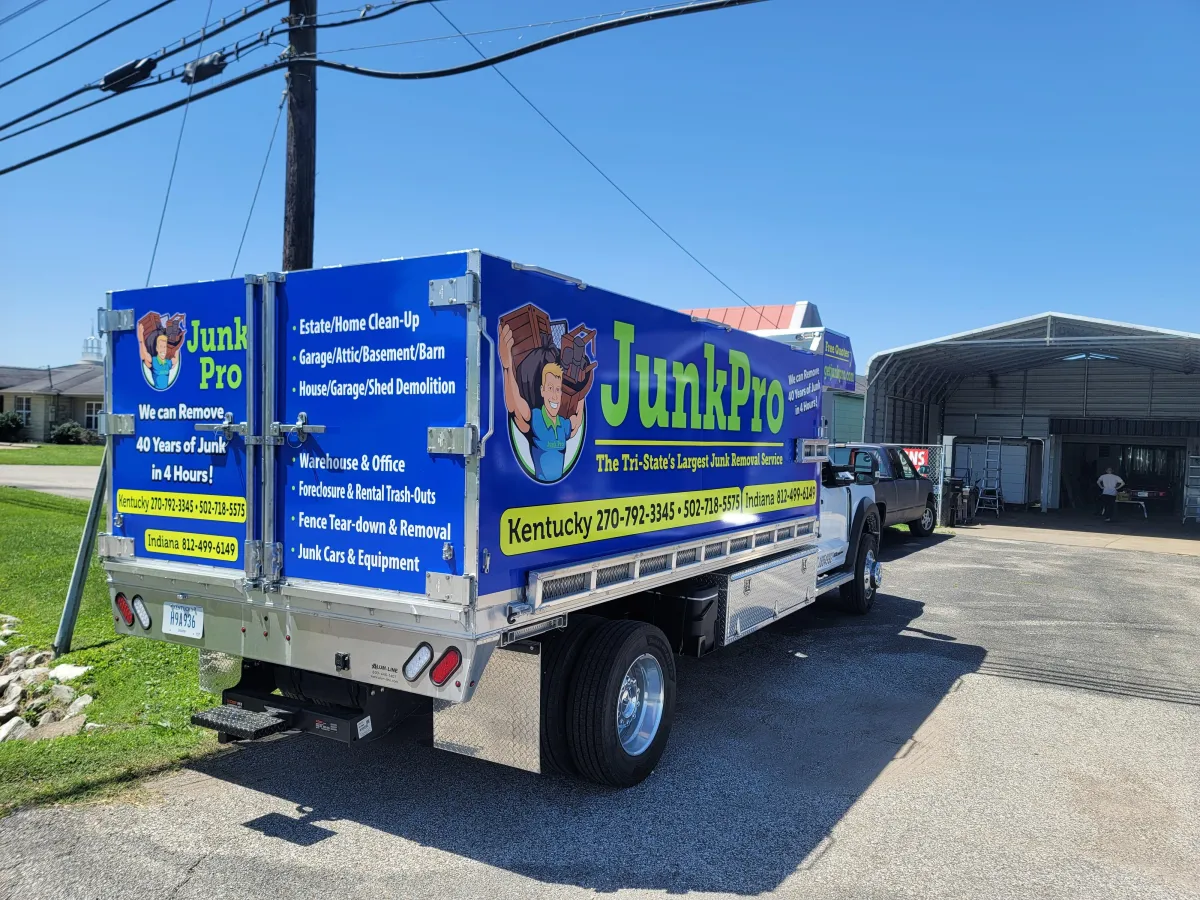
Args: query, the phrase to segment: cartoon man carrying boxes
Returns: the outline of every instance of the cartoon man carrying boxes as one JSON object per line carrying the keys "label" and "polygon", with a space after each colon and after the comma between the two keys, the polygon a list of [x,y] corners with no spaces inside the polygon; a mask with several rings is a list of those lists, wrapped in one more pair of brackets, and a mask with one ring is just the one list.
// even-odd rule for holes
{"label": "cartoon man carrying boxes", "polygon": [[536,373],[527,373],[537,379],[527,387],[537,388],[533,392],[541,402],[536,408],[522,396],[521,384],[514,366],[513,353],[515,340],[511,327],[502,324],[499,337],[499,354],[503,372],[504,394],[505,403],[516,427],[529,441],[534,479],[544,483],[556,482],[564,476],[567,442],[579,431],[583,414],[582,404],[569,419],[559,415],[563,399],[563,367],[548,357],[543,359]]}

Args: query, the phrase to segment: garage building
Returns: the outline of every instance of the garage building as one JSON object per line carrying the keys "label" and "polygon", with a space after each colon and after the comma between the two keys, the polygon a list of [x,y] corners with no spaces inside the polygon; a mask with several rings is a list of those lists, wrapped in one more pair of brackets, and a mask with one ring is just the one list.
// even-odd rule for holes
{"label": "garage building", "polygon": [[1004,503],[1052,509],[1094,510],[1098,497],[1094,479],[1110,466],[1132,487],[1151,494],[1144,507],[1150,516],[1200,517],[1200,335],[1059,313],[1046,313],[878,353],[868,363],[864,430],[867,441],[955,445],[945,453],[945,469],[973,483],[993,479],[998,464]]}

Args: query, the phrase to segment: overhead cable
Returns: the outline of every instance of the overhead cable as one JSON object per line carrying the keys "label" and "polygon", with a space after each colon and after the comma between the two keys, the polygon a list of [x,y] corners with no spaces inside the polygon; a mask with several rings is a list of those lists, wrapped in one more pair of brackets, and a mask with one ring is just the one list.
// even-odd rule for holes
{"label": "overhead cable", "polygon": [[[515,49],[468,63],[442,69],[411,72],[399,72],[369,69],[306,56],[295,56],[269,64],[192,95],[192,103],[286,67],[305,64],[363,76],[391,80],[424,80],[451,76],[481,69],[570,41],[606,31],[656,20],[763,2],[767,0],[703,0],[684,6],[667,8],[598,23],[552,36]],[[160,107],[61,146],[0,169],[0,176],[5,175],[167,113],[190,101],[183,99]],[[432,0],[410,0],[410,2],[432,2]]]}
{"label": "overhead cable", "polygon": [[[755,307],[697,257],[638,203],[609,175],[549,118],[514,82],[493,64],[492,70],[569,146],[638,212],[680,250],[731,294],[751,309],[758,312],[760,326],[764,317],[761,307]],[[468,43],[481,59],[486,59],[485,55],[478,47],[435,3],[431,8]]]}
{"label": "overhead cable", "polygon": [[45,2],[45,0],[33,0],[27,5],[0,19],[0,26],[1,26],[31,10]]}
{"label": "overhead cable", "polygon": [[100,2],[71,19],[30,42],[0,58],[1,63],[37,44],[81,19],[110,2],[112,0],[102,0]]}

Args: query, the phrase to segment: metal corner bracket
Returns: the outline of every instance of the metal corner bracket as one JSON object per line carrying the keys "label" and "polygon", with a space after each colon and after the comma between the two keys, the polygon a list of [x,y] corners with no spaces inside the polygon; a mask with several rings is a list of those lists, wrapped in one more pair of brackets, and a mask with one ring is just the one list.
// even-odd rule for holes
{"label": "metal corner bracket", "polygon": [[430,280],[429,285],[429,305],[432,309],[458,306],[465,306],[479,302],[479,279],[476,273],[469,271],[463,275],[451,278]]}
{"label": "metal corner bracket", "polygon": [[98,331],[105,333],[133,330],[135,326],[134,321],[134,312],[133,308],[125,309],[113,309],[99,308],[97,316]]}
{"label": "metal corner bracket", "polygon": [[466,456],[473,456],[479,451],[480,445],[477,429],[471,425],[454,427],[428,427],[427,432],[427,452],[431,454]]}
{"label": "metal corner bracket", "polygon": [[463,606],[467,606],[473,603],[475,594],[475,583],[473,577],[431,572],[426,572],[426,595],[428,599]]}
{"label": "metal corner bracket", "polygon": [[97,430],[100,435],[133,435],[135,431],[135,422],[133,414],[117,414],[102,412],[98,414]]}
{"label": "metal corner bracket", "polygon": [[119,536],[105,533],[100,533],[97,537],[97,554],[102,558],[130,558],[134,556],[134,543],[132,538]]}

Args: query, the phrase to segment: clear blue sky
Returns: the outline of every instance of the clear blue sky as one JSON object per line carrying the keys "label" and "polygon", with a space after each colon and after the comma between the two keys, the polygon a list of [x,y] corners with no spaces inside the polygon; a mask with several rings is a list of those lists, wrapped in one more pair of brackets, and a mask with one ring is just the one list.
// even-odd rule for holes
{"label": "clear blue sky", "polygon": [[[865,2],[849,4],[772,0],[764,4],[620,30],[507,63],[503,69],[551,118],[692,251],[753,303],[815,300],[827,325],[852,334],[860,367],[880,349],[1050,309],[1200,332],[1200,6],[1190,0],[990,4]],[[330,265],[479,247],[673,308],[738,302],[647,223],[488,70],[438,81],[400,84],[320,72],[316,265]],[[0,179],[0,364],[46,365],[74,361],[105,290],[144,284],[181,115],[174,113]],[[228,276],[282,90],[282,75],[270,75],[192,106],[152,281],[159,284]],[[181,1],[54,67],[0,92],[1,122],[200,27],[208,0]],[[0,164],[15,161],[184,94],[174,84],[137,92],[0,146]],[[467,31],[619,10],[604,0],[444,0],[443,9]],[[237,273],[280,267],[283,171],[282,127]],[[415,7],[375,24],[322,31],[321,50],[444,35],[449,31],[432,9]],[[113,0],[80,22],[0,65],[0,81],[150,4],[150,0]],[[437,67],[472,58],[460,40],[337,54],[334,59],[397,70]],[[50,0],[0,29],[1,56],[90,5],[86,0]],[[492,53],[549,32],[543,29],[481,38]],[[213,42],[278,20],[275,10]],[[272,58],[272,47],[227,70],[241,71]],[[214,0],[214,17],[231,12],[237,0]],[[327,11],[351,6],[343,0],[321,0]]]}

